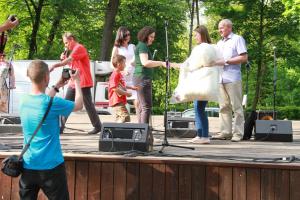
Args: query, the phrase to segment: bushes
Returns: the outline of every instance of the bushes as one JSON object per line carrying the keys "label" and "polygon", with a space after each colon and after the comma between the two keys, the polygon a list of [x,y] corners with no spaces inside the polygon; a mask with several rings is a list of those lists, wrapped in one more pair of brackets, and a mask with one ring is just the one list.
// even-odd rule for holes
{"label": "bushes", "polygon": [[290,120],[299,120],[300,118],[300,107],[292,106],[287,106],[283,107],[279,107],[276,109],[278,112],[278,119],[284,119],[286,118]]}
{"label": "bushes", "polygon": [[[276,107],[275,109],[277,113],[277,119],[280,120],[286,119],[293,120],[300,120],[300,107],[292,106],[286,106],[284,107]],[[273,109],[274,108],[266,107],[260,107],[256,110],[263,111],[272,111]],[[247,109],[246,112],[247,113],[251,112],[251,109]]]}

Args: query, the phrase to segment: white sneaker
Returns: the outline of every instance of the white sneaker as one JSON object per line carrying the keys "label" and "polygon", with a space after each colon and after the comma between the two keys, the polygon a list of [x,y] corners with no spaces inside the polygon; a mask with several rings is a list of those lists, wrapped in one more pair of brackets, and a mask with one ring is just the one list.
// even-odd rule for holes
{"label": "white sneaker", "polygon": [[212,139],[215,140],[230,140],[232,138],[232,134],[219,133],[217,134],[212,136]]}
{"label": "white sneaker", "polygon": [[233,142],[238,142],[242,140],[242,136],[238,135],[234,135],[231,140]]}
{"label": "white sneaker", "polygon": [[193,143],[198,144],[210,144],[210,139],[205,137],[205,139],[203,136],[202,138],[194,140]]}
{"label": "white sneaker", "polygon": [[187,142],[192,143],[196,140],[202,139],[198,136],[194,137],[193,139],[187,140]]}

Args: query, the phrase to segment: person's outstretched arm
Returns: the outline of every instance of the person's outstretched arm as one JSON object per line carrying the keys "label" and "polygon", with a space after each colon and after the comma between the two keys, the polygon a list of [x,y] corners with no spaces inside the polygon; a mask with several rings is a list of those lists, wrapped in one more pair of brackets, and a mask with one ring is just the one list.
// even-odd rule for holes
{"label": "person's outstretched arm", "polygon": [[144,67],[151,68],[157,67],[161,66],[166,67],[166,66],[165,62],[159,61],[157,61],[149,60],[148,55],[147,53],[141,53],[139,54],[141,62]]}
{"label": "person's outstretched arm", "polygon": [[13,21],[12,21],[9,19],[8,19],[1,25],[0,26],[0,32],[1,32],[11,29],[15,27],[19,24],[19,20],[17,19]]}

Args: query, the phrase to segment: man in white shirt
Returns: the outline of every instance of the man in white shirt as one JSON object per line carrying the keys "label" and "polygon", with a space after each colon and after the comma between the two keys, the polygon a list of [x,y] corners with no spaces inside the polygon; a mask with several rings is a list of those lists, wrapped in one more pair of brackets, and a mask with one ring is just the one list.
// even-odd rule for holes
{"label": "man in white shirt", "polygon": [[[237,35],[232,32],[232,22],[228,19],[224,19],[219,22],[218,30],[222,38],[217,44],[223,55],[224,61],[225,62],[221,64],[225,66],[224,67],[220,77],[220,112],[219,116],[221,124],[220,129],[220,133],[212,137],[214,139],[231,139],[231,141],[236,142],[240,141],[242,139],[244,130],[244,117],[242,103],[242,91],[241,68],[241,64],[247,62],[248,58],[246,46],[245,41],[242,36]],[[232,111],[234,114],[234,120],[232,117]]]}

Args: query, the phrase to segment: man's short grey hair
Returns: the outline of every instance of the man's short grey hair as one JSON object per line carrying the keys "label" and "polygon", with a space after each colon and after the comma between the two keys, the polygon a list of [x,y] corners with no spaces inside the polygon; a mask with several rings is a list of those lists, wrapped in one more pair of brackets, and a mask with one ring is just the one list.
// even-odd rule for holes
{"label": "man's short grey hair", "polygon": [[224,25],[232,27],[233,25],[232,21],[228,19],[224,19],[220,21],[219,24],[220,26],[221,24]]}

